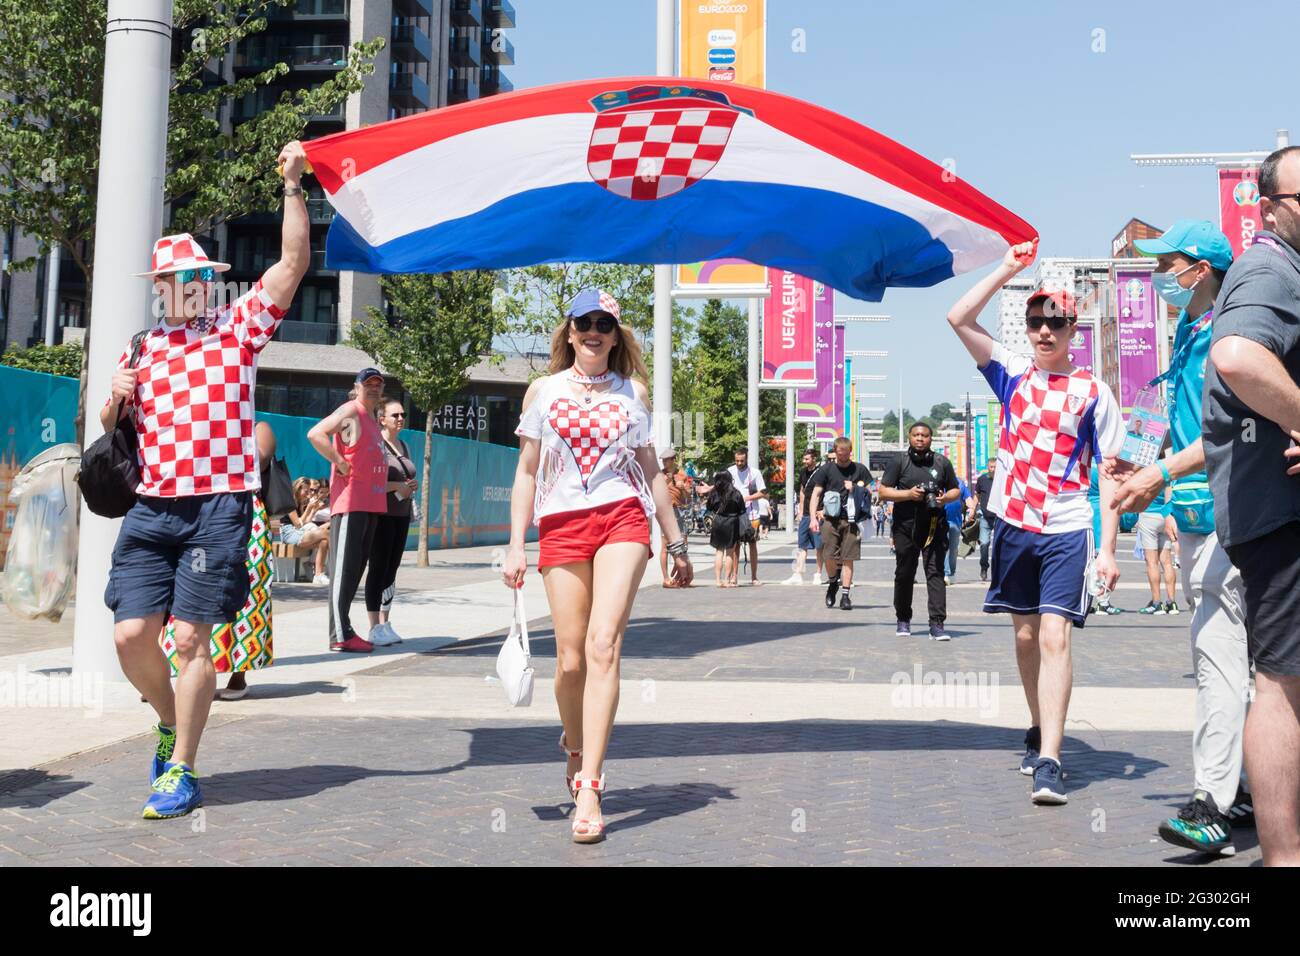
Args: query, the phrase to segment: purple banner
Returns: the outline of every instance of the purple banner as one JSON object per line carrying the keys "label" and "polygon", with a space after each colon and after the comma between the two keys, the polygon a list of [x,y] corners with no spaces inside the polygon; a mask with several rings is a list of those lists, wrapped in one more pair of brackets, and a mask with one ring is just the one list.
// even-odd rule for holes
{"label": "purple banner", "polygon": [[1124,415],[1128,416],[1138,391],[1159,373],[1156,309],[1156,300],[1150,279],[1150,273],[1116,269],[1116,280],[1120,393],[1117,397]]}
{"label": "purple banner", "polygon": [[834,360],[831,378],[833,387],[833,399],[832,421],[816,425],[813,440],[821,442],[832,442],[836,438],[846,433],[844,425],[846,393],[845,385],[846,365],[845,351],[846,347],[846,333],[844,324],[834,323],[834,347],[833,352]]}
{"label": "purple banner", "polygon": [[814,303],[813,312],[815,328],[815,385],[796,390],[795,411],[795,422],[828,422],[834,419],[835,393],[834,389],[835,345],[835,334],[833,318],[833,291],[822,283],[813,282]]}
{"label": "purple banner", "polygon": [[1092,374],[1094,370],[1094,331],[1091,325],[1078,324],[1071,340],[1069,350],[1070,360],[1073,365],[1083,369]]}

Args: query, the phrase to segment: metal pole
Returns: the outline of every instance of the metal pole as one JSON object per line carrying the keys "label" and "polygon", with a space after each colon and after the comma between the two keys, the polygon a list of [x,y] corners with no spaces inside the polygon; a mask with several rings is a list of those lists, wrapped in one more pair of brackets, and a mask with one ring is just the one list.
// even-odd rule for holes
{"label": "metal pole", "polygon": [[748,425],[747,444],[750,467],[756,469],[760,468],[759,445],[759,365],[760,361],[759,340],[759,299],[750,297],[748,317],[748,356],[747,411]]}
{"label": "metal pole", "polygon": [[794,421],[795,401],[795,389],[786,389],[786,510],[785,527],[788,532],[794,529],[794,504],[796,492],[795,463],[798,459],[795,448],[795,425]]}
{"label": "metal pole", "polygon": [[[151,281],[131,275],[148,270],[153,242],[161,233],[172,26],[172,0],[108,0],[94,264],[89,349],[85,440],[88,445],[102,433],[97,411],[110,392],[110,380],[119,357],[131,335],[145,327],[150,314]],[[83,505],[81,510],[73,657],[73,674],[102,674],[105,680],[123,680],[112,639],[113,617],[103,603],[111,553],[120,522],[95,516]]]}
{"label": "metal pole", "polygon": [[898,424],[900,451],[906,450],[906,441],[904,432],[903,413],[903,378],[900,370],[899,377],[899,407]]}
{"label": "metal pole", "polygon": [[45,344],[50,347],[56,344],[56,330],[58,310],[58,292],[61,256],[61,244],[54,243],[49,252],[47,260],[47,279],[45,309]]}
{"label": "metal pole", "polygon": [[970,393],[967,391],[965,410],[965,432],[966,482],[972,482],[974,477],[973,468],[973,444],[974,432],[971,417],[972,410],[970,400]]}
{"label": "metal pole", "polygon": [[[654,269],[653,351],[654,361],[653,379],[654,437],[656,447],[662,451],[672,444],[672,273],[673,265],[659,264]],[[670,76],[674,71],[674,0],[657,0],[656,37],[656,71],[659,76]],[[662,548],[661,533],[657,522],[651,522],[654,548]],[[679,465],[685,464],[679,450]]]}

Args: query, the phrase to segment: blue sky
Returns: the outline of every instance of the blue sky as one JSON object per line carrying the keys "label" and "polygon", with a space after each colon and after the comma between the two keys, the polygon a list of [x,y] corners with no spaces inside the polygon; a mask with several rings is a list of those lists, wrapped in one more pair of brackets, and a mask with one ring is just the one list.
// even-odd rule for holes
{"label": "blue sky", "polygon": [[[1144,168],[1129,162],[1129,153],[1272,149],[1276,128],[1287,128],[1300,143],[1300,98],[1296,98],[1296,46],[1300,31],[1300,3],[1253,0],[1235,4],[1200,2],[1139,5],[1103,0],[1082,3],[985,0],[914,3],[855,0],[768,0],[768,87],[838,111],[938,162],[955,159],[957,174],[1034,225],[1041,235],[1041,256],[1108,256],[1111,239],[1133,215],[1162,227],[1181,217],[1218,219],[1214,168]],[[518,26],[513,32],[517,64],[507,70],[517,89],[567,80],[654,73],[655,0],[515,0]],[[901,379],[906,407],[919,413],[968,389],[987,392],[944,320],[948,308],[979,276],[966,275],[925,290],[890,290],[882,303],[867,305],[837,294],[837,312],[887,312],[892,323],[852,326],[848,347],[888,349],[890,358],[861,360],[890,379],[869,390],[886,392],[895,407]],[[794,30],[803,30],[807,52],[792,51]],[[1105,52],[1093,52],[1095,30],[1104,30]]]}

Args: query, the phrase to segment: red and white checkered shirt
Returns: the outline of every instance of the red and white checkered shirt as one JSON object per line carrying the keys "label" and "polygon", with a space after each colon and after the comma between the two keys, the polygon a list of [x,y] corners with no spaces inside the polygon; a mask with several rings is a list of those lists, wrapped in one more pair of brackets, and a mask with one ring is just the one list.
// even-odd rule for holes
{"label": "red and white checkered shirt", "polygon": [[1092,528],[1092,509],[1087,499],[1090,466],[1097,457],[1115,457],[1123,443],[1123,418],[1110,387],[1080,367],[1067,374],[1048,372],[1037,367],[1028,356],[1015,355],[996,342],[990,362],[980,370],[1003,404],[997,470],[989,501],[990,510],[1012,525],[1037,533],[1061,533]]}
{"label": "red and white checkered shirt", "polygon": [[[137,457],[141,479],[136,493],[151,497],[180,497],[260,489],[259,465],[254,434],[254,392],[257,356],[271,338],[283,316],[259,281],[249,292],[224,309],[173,327],[160,320],[144,338],[139,359],[137,385],[130,407],[139,439]],[[117,366],[125,369],[130,353],[124,352]]]}

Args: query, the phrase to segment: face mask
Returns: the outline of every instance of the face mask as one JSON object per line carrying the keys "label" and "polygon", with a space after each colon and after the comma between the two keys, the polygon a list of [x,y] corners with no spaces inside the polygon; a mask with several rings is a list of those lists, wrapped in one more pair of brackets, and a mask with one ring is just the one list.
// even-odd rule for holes
{"label": "face mask", "polygon": [[1196,286],[1199,281],[1189,288],[1182,288],[1177,281],[1178,277],[1196,266],[1192,265],[1176,273],[1152,273],[1152,286],[1160,298],[1176,308],[1185,309],[1190,303],[1193,297]]}

